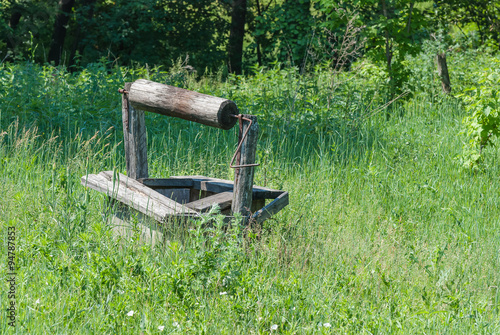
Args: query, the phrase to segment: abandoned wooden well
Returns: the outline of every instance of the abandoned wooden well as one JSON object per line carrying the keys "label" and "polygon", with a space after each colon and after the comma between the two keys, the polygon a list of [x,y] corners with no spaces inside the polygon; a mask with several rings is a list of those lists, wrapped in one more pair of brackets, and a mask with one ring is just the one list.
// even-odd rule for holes
{"label": "abandoned wooden well", "polygon": [[[217,204],[225,216],[230,219],[235,213],[240,213],[246,222],[261,223],[288,205],[288,192],[253,185],[256,152],[258,131],[257,117],[250,115],[241,115],[232,101],[142,79],[125,85],[125,89],[121,90],[122,96],[122,115],[127,176],[109,171],[83,176],[80,182],[85,186],[106,194],[114,201],[121,203],[126,208],[132,209],[149,217],[161,224],[168,224],[169,220],[181,218],[196,217],[210,209],[212,205]],[[198,176],[179,176],[167,178],[149,178],[148,172],[146,131],[144,113],[146,111],[176,117],[227,130],[239,122],[239,134],[237,150],[230,166],[236,169],[234,181]]]}

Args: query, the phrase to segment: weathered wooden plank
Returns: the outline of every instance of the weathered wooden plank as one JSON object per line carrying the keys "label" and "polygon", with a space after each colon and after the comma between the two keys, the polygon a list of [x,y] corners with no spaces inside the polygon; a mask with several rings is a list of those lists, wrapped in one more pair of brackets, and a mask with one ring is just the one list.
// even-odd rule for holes
{"label": "weathered wooden plank", "polygon": [[129,98],[130,102],[135,108],[168,116],[172,116],[188,120],[223,129],[229,129],[233,127],[237,120],[230,115],[238,115],[239,113],[236,105],[233,101],[175,87],[142,79],[140,79],[131,84],[129,91]]}
{"label": "weathered wooden plank", "polygon": [[[252,207],[253,190],[254,168],[253,166],[235,168],[235,177],[233,202],[231,209],[233,213],[239,213],[244,216],[248,216]],[[240,139],[249,127],[246,137],[243,140],[240,151],[240,158],[236,161],[236,165],[241,165],[254,164],[255,162],[258,134],[258,130],[259,130],[256,116],[248,115],[244,115],[245,118],[252,120],[251,127],[248,121],[244,122],[241,130],[240,128]]]}
{"label": "weathered wooden plank", "polygon": [[223,192],[207,197],[185,204],[186,207],[193,209],[200,212],[204,212],[209,211],[213,204],[219,205],[221,211],[230,208],[233,198],[233,192]]}
{"label": "weathered wooden plank", "polygon": [[103,171],[98,174],[104,176],[107,180],[112,181],[117,178],[119,179],[114,183],[118,182],[124,187],[134,192],[139,193],[146,196],[179,213],[187,213],[195,214],[196,212],[169,198],[142,184],[136,180],[119,173],[115,176],[113,171]]}
{"label": "weathered wooden plank", "polygon": [[251,220],[253,220],[257,223],[262,223],[273,215],[277,213],[283,208],[289,204],[289,199],[288,192],[285,192],[277,198],[271,202],[266,206],[252,215]]}
{"label": "weathered wooden plank", "polygon": [[191,201],[190,197],[190,193],[191,189],[187,188],[153,188],[155,191],[179,203],[183,204],[188,203]]}
{"label": "weathered wooden plank", "polygon": [[[193,188],[216,193],[231,191],[232,192],[234,188],[233,182],[229,181],[224,182],[214,181],[198,181],[194,180]],[[264,199],[275,199],[285,191],[267,189],[254,186],[252,192],[253,193],[252,198],[253,200]]]}
{"label": "weathered wooden plank", "polygon": [[[217,193],[229,191],[233,191],[234,183],[233,181],[215,178],[206,177],[202,176],[173,176],[168,179],[191,179],[193,182],[193,188],[195,189]],[[253,199],[275,199],[280,195],[284,193],[284,191],[258,186],[253,186]]]}
{"label": "weathered wooden plank", "polygon": [[[122,115],[125,153],[127,172],[128,176],[135,179],[148,177],[147,146],[147,140],[144,113],[142,110],[137,110],[130,104],[128,94],[124,93],[122,96]],[[130,90],[131,83],[125,83],[125,92]]]}
{"label": "weathered wooden plank", "polygon": [[139,193],[136,193],[125,188],[116,183],[111,182],[101,175],[90,175],[82,177],[82,184],[93,189],[106,194],[110,197],[123,203],[142,213],[152,217],[156,220],[161,222],[165,219],[167,215],[175,215],[176,211],[166,207]]}
{"label": "weathered wooden plank", "polygon": [[254,213],[261,209],[265,206],[265,199],[257,199],[253,198],[252,202],[251,213]]}
{"label": "weathered wooden plank", "polygon": [[150,178],[141,178],[137,180],[146,186],[153,188],[189,188],[193,187],[193,180],[189,178],[178,179],[166,178],[156,178],[158,179]]}
{"label": "weathered wooden plank", "polygon": [[[162,223],[168,217],[182,215],[198,215],[195,211],[181,205],[170,199],[169,199],[154,191],[149,189],[149,192],[142,192],[138,189],[134,187],[129,187],[126,183],[134,182],[142,186],[135,180],[122,175],[118,175],[123,179],[118,182],[112,179],[110,180],[108,175],[102,173],[98,175],[91,175],[83,176],[81,182],[83,185],[103,193],[142,213],[151,217]],[[122,181],[126,178],[126,182]]]}
{"label": "weathered wooden plank", "polygon": [[233,192],[234,185],[233,184],[217,182],[215,181],[201,181],[199,182],[195,182],[193,188],[205,191],[217,193],[226,192]]}

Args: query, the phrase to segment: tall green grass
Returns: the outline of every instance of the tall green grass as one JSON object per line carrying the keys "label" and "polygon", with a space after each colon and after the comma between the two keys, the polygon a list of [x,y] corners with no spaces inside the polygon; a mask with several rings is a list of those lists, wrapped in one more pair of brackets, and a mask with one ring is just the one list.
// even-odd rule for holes
{"label": "tall green grass", "polygon": [[[110,69],[100,63],[75,76],[55,68],[23,64],[1,67],[0,214],[1,254],[0,275],[6,289],[6,234],[8,225],[17,227],[17,329],[10,328],[6,322],[7,290],[0,290],[2,306],[0,330],[5,333],[145,333],[203,333],[207,334],[250,333],[308,334],[349,333],[499,333],[499,252],[500,248],[498,194],[499,184],[498,149],[487,158],[485,169],[479,172],[464,171],[454,160],[461,150],[460,126],[464,111],[455,99],[422,95],[394,106],[391,121],[385,121],[385,114],[370,114],[374,90],[363,86],[363,79],[356,79],[339,88],[335,94],[325,88],[322,71],[304,78],[292,70],[263,71],[252,78],[232,77],[223,83],[217,75],[196,80],[180,70]],[[167,244],[153,247],[140,243],[138,233],[122,241],[113,236],[106,214],[107,198],[82,186],[79,181],[83,174],[114,169],[124,172],[118,88],[127,80],[144,77],[234,99],[243,112],[257,114],[261,128],[255,184],[289,191],[290,205],[260,227],[224,231],[219,220],[212,228],[194,222],[184,230],[173,231]],[[147,120],[151,177],[191,174],[233,178],[228,164],[236,144],[236,130],[226,132],[150,114]]]}

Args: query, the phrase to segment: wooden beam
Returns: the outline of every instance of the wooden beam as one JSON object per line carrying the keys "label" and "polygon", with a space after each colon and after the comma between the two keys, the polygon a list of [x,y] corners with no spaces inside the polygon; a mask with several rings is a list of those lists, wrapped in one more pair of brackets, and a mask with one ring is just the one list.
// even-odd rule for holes
{"label": "wooden beam", "polygon": [[124,187],[133,191],[139,193],[159,202],[168,207],[181,213],[193,213],[193,212],[179,203],[144,185],[137,181],[122,174],[116,173],[115,175],[113,171],[105,171],[98,173],[110,181],[114,181],[116,183],[120,183]]}
{"label": "wooden beam", "polygon": [[[171,180],[187,180],[191,179],[193,183],[192,188],[199,190],[207,191],[217,193],[229,191],[233,191],[234,185],[233,181],[215,178],[206,177],[202,176],[173,176],[168,179],[154,179],[154,181],[150,184],[155,186],[153,187],[164,185],[169,185],[174,182]],[[258,186],[253,186],[253,199],[275,199],[280,195],[284,193],[284,191]]]}
{"label": "wooden beam", "polygon": [[[127,175],[130,177],[135,179],[148,177],[147,146],[147,139],[144,115],[144,112],[140,110],[136,110],[130,103],[128,94],[124,93],[122,96],[122,118],[124,138],[125,155],[126,161]],[[132,83],[125,83],[125,91],[129,91]]]}
{"label": "wooden beam", "polygon": [[[235,168],[234,196],[231,209],[233,213],[239,213],[244,216],[248,216],[252,207],[253,190],[254,168],[253,166]],[[256,116],[248,115],[244,115],[244,118],[250,119],[253,122],[245,121],[240,129],[240,141],[242,141],[239,158],[236,162],[236,165],[243,165],[254,164],[255,162],[258,134],[259,129]],[[247,129],[248,129],[246,137],[242,138]]]}
{"label": "wooden beam", "polygon": [[175,87],[142,79],[139,79],[132,84],[129,90],[129,99],[133,107],[142,110],[180,118],[227,130],[233,127],[237,120],[231,115],[238,115],[239,111],[233,101]]}
{"label": "wooden beam", "polygon": [[189,188],[193,187],[193,180],[188,178],[182,179],[164,179],[142,178],[138,180],[140,182],[146,186],[153,188]]}
{"label": "wooden beam", "polygon": [[197,216],[197,212],[182,205],[141,184],[135,180],[124,175],[120,174],[113,175],[112,171],[101,172],[99,175],[88,175],[82,177],[81,183],[85,186],[106,194],[110,197],[121,202],[126,205],[138,211],[151,217],[162,223],[167,217],[172,216],[186,215]]}
{"label": "wooden beam", "polygon": [[283,208],[289,204],[289,199],[288,192],[285,192],[277,198],[271,202],[266,206],[252,215],[251,220],[253,220],[257,223],[262,223],[273,215],[277,213]]}
{"label": "wooden beam", "polygon": [[213,204],[217,204],[220,208],[221,211],[230,208],[233,198],[233,192],[223,192],[207,197],[185,204],[186,207],[193,209],[199,212],[205,212],[209,211]]}

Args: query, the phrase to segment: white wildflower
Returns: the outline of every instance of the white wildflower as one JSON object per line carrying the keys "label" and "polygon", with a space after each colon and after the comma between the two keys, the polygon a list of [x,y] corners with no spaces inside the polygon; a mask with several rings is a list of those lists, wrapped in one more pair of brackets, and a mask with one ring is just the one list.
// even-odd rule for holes
{"label": "white wildflower", "polygon": [[161,326],[163,325],[159,326],[158,325],[158,329],[161,331],[163,331],[165,327],[166,326]]}
{"label": "white wildflower", "polygon": [[180,326],[181,325],[177,322],[173,322],[173,326],[179,328]]}
{"label": "white wildflower", "polygon": [[323,327],[330,328],[331,326],[331,324],[329,323],[325,323],[324,322]]}
{"label": "white wildflower", "polygon": [[223,295],[227,295],[227,292],[220,292],[221,297]]}
{"label": "white wildflower", "polygon": [[131,316],[130,317],[134,315],[135,312],[132,310],[128,312],[127,315],[127,316]]}
{"label": "white wildflower", "polygon": [[277,330],[278,329],[278,325],[276,324],[275,324],[271,326],[271,330]]}
{"label": "white wildflower", "polygon": [[41,300],[40,302],[40,299],[37,299],[35,303],[36,304],[40,304]]}

